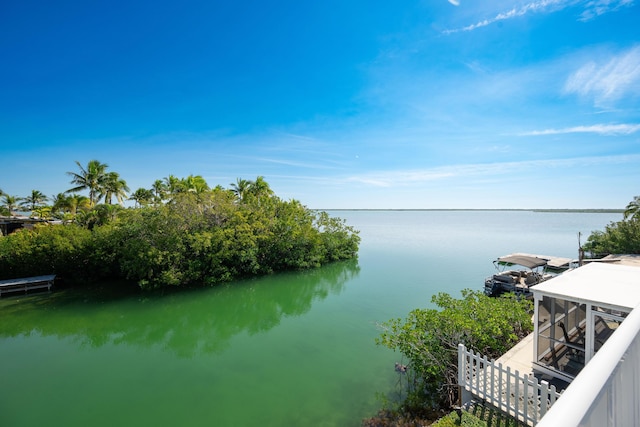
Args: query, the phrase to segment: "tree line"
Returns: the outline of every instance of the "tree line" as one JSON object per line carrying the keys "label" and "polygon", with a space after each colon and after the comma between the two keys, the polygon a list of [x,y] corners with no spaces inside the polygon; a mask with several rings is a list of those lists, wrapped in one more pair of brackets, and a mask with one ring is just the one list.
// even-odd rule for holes
{"label": "tree line", "polygon": [[[199,194],[212,190],[201,175],[190,175],[182,179],[172,175],[154,181],[150,188],[139,188],[131,193],[126,181],[116,172],[108,170],[108,165],[97,160],[90,160],[85,167],[79,161],[75,161],[79,170],[66,172],[70,177],[71,188],[63,192],[49,197],[39,190],[32,190],[29,195],[21,197],[5,193],[0,187],[0,215],[11,216],[19,210],[29,212],[31,217],[43,219],[55,219],[72,222],[79,215],[86,213],[100,204],[112,205],[114,202],[123,207],[125,201],[133,201],[135,207],[152,205],[156,206],[171,201],[177,194],[187,192]],[[273,191],[261,175],[254,180],[240,179],[230,185],[229,191],[233,192],[241,202],[246,196],[273,195]],[[86,190],[89,196],[79,193]],[[215,188],[222,189],[221,185]]]}
{"label": "tree line", "polygon": [[[67,282],[85,284],[104,279],[125,279],[135,281],[142,288],[149,289],[167,286],[207,286],[240,278],[286,270],[313,268],[329,262],[356,257],[360,239],[357,231],[340,219],[309,209],[296,200],[281,200],[262,177],[252,180],[239,179],[228,189],[217,186],[211,189],[201,176],[178,178],[171,175],[155,182],[149,192],[138,189],[134,208],[125,208],[121,205],[128,190],[125,182],[116,173],[108,172],[105,164],[92,160],[85,168],[77,162],[80,172],[69,172],[74,187],[67,191],[73,202],[58,211],[52,207],[49,212],[60,216],[63,225],[42,224],[31,230],[21,230],[0,238],[0,279],[47,274],[56,274]],[[90,196],[78,196],[77,191],[87,190]],[[31,212],[38,212],[37,203],[33,204]]]}

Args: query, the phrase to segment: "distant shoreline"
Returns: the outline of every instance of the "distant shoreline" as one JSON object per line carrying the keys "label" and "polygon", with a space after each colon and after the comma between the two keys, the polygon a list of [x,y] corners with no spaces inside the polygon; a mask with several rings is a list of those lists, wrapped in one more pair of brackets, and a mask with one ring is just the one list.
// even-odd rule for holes
{"label": "distant shoreline", "polygon": [[498,212],[503,211],[519,211],[528,212],[551,213],[624,213],[624,209],[546,209],[488,209],[490,208],[483,209],[461,208],[442,208],[420,209],[370,209],[348,208],[337,208],[333,209],[311,209],[315,211],[494,211]]}

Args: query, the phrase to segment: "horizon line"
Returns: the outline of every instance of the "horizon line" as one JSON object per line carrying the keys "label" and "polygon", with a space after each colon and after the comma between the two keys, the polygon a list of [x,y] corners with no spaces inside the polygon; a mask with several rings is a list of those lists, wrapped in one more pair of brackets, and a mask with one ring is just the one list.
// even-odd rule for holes
{"label": "horizon line", "polygon": [[615,208],[310,208],[308,209],[319,211],[520,211],[543,212],[556,212],[579,213],[624,213],[625,209]]}

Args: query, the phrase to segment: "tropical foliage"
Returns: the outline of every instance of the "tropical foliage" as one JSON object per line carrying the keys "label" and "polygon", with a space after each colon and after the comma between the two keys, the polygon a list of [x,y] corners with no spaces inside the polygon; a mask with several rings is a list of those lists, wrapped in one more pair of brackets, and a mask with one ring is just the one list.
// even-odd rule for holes
{"label": "tropical foliage", "polygon": [[62,278],[69,277],[78,277],[92,270],[86,263],[87,256],[90,252],[91,238],[90,230],[76,226],[41,226],[34,230],[24,230],[10,234],[0,239],[0,278],[4,279],[8,278],[25,277],[55,273]]}
{"label": "tropical foliage", "polygon": [[84,190],[89,190],[89,201],[91,206],[95,205],[106,192],[107,185],[110,185],[106,182],[114,177],[110,178],[106,171],[108,165],[101,163],[97,160],[90,160],[86,168],[81,165],[78,161],[75,162],[81,172],[66,172],[71,178],[71,183],[76,186],[66,191],[69,193],[75,193]]}
{"label": "tropical foliage", "polygon": [[[446,416],[441,418],[431,425],[434,427],[460,427],[458,426],[467,427],[487,427],[488,424],[482,420],[478,418],[469,412],[465,411],[459,411],[461,412],[454,411]],[[507,424],[505,421],[505,426]],[[515,424],[515,422],[511,424]]]}
{"label": "tropical foliage", "polygon": [[377,343],[401,352],[408,360],[407,367],[398,371],[406,377],[407,397],[403,405],[406,411],[420,411],[426,408],[449,408],[457,400],[457,346],[461,343],[489,357],[498,357],[533,330],[531,318],[532,303],[524,299],[517,299],[511,294],[496,298],[488,297],[479,291],[463,290],[461,299],[456,299],[445,293],[440,293],[432,297],[432,302],[438,308],[413,310],[406,319],[395,319],[382,324],[383,331]]}
{"label": "tropical foliage", "polygon": [[145,206],[153,202],[155,196],[153,190],[142,188],[140,188],[130,195],[129,199],[134,201],[136,207]]}
{"label": "tropical foliage", "polygon": [[640,196],[635,196],[633,200],[626,206],[624,213],[624,219],[635,219],[640,218]]}
{"label": "tropical foliage", "polygon": [[20,199],[19,197],[10,195],[2,192],[2,201],[3,213],[6,215],[12,215],[18,206]]}
{"label": "tropical foliage", "polygon": [[[211,285],[242,277],[271,273],[276,271],[311,268],[333,261],[353,258],[358,254],[359,234],[340,219],[331,217],[327,213],[311,211],[296,200],[284,201],[277,197],[263,177],[246,181],[246,191],[242,193],[218,186],[212,189],[200,175],[178,178],[170,174],[165,180],[156,180],[150,189],[137,189],[130,198],[136,202],[136,209],[110,203],[114,197],[121,203],[129,189],[116,172],[106,172],[107,165],[92,160],[85,169],[77,162],[81,173],[69,173],[76,187],[52,197],[52,206],[42,206],[39,192],[34,191],[29,202],[32,214],[38,210],[62,219],[64,226],[41,225],[32,230],[21,230],[3,238],[0,247],[0,278],[56,273],[69,281],[83,282],[105,278],[123,278],[135,281],[143,288],[148,289],[166,286],[194,286]],[[82,190],[90,192],[88,198],[72,192]],[[18,201],[4,195],[12,208]]]}
{"label": "tropical foliage", "polygon": [[41,192],[37,190],[32,190],[31,194],[25,198],[21,199],[23,203],[22,203],[21,207],[27,210],[31,211],[35,211],[39,207],[44,205],[49,198]]}
{"label": "tropical foliage", "polygon": [[640,218],[634,218],[611,223],[606,226],[604,231],[593,231],[586,242],[583,246],[583,250],[591,255],[591,257],[597,258],[612,254],[640,254]]}
{"label": "tropical foliage", "polygon": [[99,198],[104,198],[105,204],[111,204],[114,197],[115,197],[118,203],[122,205],[124,201],[127,197],[127,193],[130,191],[125,181],[121,178],[117,172],[110,172],[105,174],[101,188],[98,190],[100,191]]}
{"label": "tropical foliage", "polygon": [[607,225],[604,231],[593,231],[586,242],[583,246],[583,250],[588,253],[593,257],[600,257],[612,254],[640,254],[640,196],[636,196],[627,206],[625,210],[623,220],[617,222],[613,222]]}

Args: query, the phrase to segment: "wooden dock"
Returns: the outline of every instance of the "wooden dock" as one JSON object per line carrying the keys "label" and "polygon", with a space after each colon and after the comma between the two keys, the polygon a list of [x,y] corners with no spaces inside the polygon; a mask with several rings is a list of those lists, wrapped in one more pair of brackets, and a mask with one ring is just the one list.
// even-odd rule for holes
{"label": "wooden dock", "polygon": [[42,289],[46,288],[49,292],[53,286],[56,275],[45,275],[43,276],[39,276],[6,280],[0,280],[0,297],[5,294],[17,292],[22,292],[26,293],[31,290]]}

